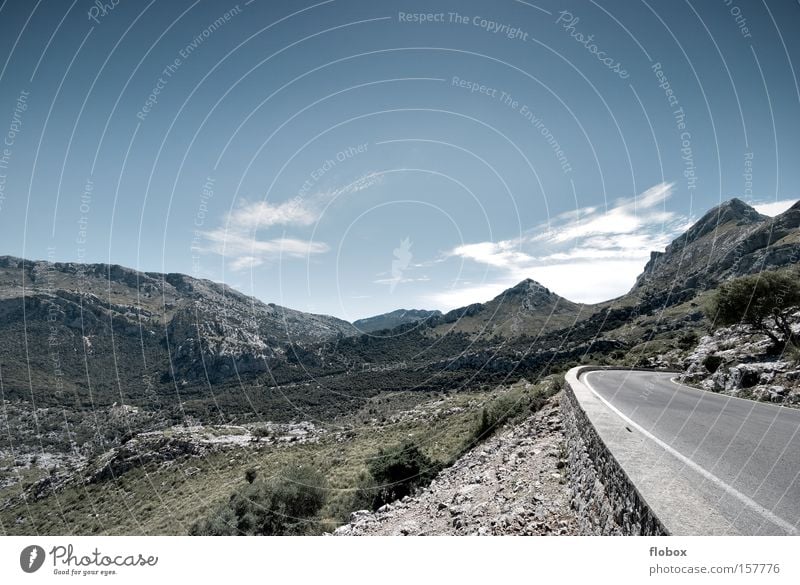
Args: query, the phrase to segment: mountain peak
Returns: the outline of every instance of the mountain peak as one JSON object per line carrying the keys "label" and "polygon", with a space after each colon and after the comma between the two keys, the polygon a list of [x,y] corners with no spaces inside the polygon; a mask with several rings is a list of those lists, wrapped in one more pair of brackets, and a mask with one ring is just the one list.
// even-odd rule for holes
{"label": "mountain peak", "polygon": [[505,291],[500,296],[511,294],[526,293],[524,294],[536,293],[540,293],[548,296],[552,294],[551,291],[538,282],[530,278],[526,278],[514,286]]}
{"label": "mountain peak", "polygon": [[680,245],[684,245],[692,242],[715,230],[719,227],[730,222],[735,222],[739,226],[757,223],[767,220],[766,216],[762,215],[754,208],[738,198],[732,198],[711,209],[700,218],[691,228],[674,242]]}
{"label": "mountain peak", "polygon": [[755,208],[738,198],[733,198],[724,202],[708,211],[703,218],[712,217],[717,219],[718,223],[724,223],[731,220],[746,220],[751,221],[758,220],[762,220],[766,217],[761,215]]}

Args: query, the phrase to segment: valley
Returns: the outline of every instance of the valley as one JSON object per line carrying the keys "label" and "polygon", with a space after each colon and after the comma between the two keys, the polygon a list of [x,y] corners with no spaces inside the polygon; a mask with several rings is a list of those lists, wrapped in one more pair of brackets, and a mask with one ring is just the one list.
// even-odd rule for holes
{"label": "valley", "polygon": [[[450,311],[400,310],[352,323],[262,302],[221,284],[177,274],[141,272],[116,265],[53,263],[0,256],[0,530],[7,534],[162,534],[259,532],[250,512],[227,504],[259,493],[277,494],[297,469],[316,474],[321,490],[303,521],[275,529],[295,534],[333,532],[359,510],[377,509],[399,497],[419,497],[408,505],[428,506],[426,487],[454,474],[482,448],[533,424],[555,408],[567,369],[582,364],[672,368],[705,390],[793,406],[800,403],[800,363],[790,343],[777,353],[767,338],[740,324],[720,328],[708,310],[723,284],[750,275],[777,273],[796,280],[800,243],[800,202],[775,218],[766,217],[736,198],[710,210],[662,252],[656,250],[628,294],[594,305],[574,303],[528,278],[491,300]],[[516,526],[535,532],[573,532],[576,523],[560,502],[554,525],[526,512]],[[492,493],[494,516],[505,514],[517,504]],[[495,531],[488,516],[458,532]],[[409,473],[399,478],[377,462],[395,460]],[[524,438],[514,434],[512,451]]]}

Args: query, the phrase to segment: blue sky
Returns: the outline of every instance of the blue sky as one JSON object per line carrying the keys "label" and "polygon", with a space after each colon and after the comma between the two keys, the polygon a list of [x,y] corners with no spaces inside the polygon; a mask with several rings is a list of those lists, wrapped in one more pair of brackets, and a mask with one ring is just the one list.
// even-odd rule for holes
{"label": "blue sky", "polygon": [[800,17],[800,5],[791,2],[543,1],[374,2],[338,0],[325,2],[123,1],[112,3],[7,0],[0,5],[0,113],[0,253],[35,259],[117,263],[149,271],[181,272],[225,282],[264,301],[354,319],[402,307],[448,309],[488,299],[524,278],[532,278],[573,301],[598,302],[627,292],[653,249],[661,249],[703,211],[735,195],[776,214],[800,194],[800,96],[795,67],[800,61],[800,41],[789,26]]}

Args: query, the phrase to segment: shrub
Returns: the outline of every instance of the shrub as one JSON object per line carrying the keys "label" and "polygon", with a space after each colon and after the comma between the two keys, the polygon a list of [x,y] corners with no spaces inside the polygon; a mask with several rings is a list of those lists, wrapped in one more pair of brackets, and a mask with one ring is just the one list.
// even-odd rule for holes
{"label": "shrub", "polygon": [[722,358],[714,354],[710,354],[704,358],[703,363],[704,367],[712,374],[716,372],[723,361]]}
{"label": "shrub", "polygon": [[784,357],[791,363],[796,366],[800,365],[800,347],[796,346],[789,346]]}
{"label": "shrub", "polygon": [[549,398],[563,389],[563,378],[557,376],[532,390],[516,388],[487,403],[481,411],[480,418],[473,434],[473,442],[486,439],[505,423],[518,421],[541,409]]}
{"label": "shrub", "polygon": [[800,345],[800,340],[791,327],[791,315],[800,308],[800,280],[796,271],[768,271],[760,274],[738,278],[725,283],[719,288],[706,309],[707,315],[716,325],[728,326],[741,323],[748,326],[754,331],[768,336],[773,342],[772,349],[780,352],[789,342],[796,346]]}
{"label": "shrub", "polygon": [[427,485],[435,476],[441,468],[441,464],[436,463],[423,453],[413,441],[406,441],[398,445],[386,449],[382,449],[368,462],[369,477],[362,478],[357,494],[357,500],[370,505],[366,506],[375,509],[384,504],[411,494],[417,487]]}
{"label": "shrub", "polygon": [[698,334],[694,331],[687,331],[679,336],[677,340],[677,344],[680,349],[687,350],[693,348],[697,344],[698,340]]}
{"label": "shrub", "polygon": [[255,479],[233,493],[227,502],[211,513],[208,517],[197,522],[190,529],[190,535],[299,535],[316,533],[319,523],[318,514],[325,502],[327,481],[320,473],[307,467],[290,467],[278,476],[267,481]]}
{"label": "shrub", "polygon": [[270,437],[272,432],[266,427],[260,426],[252,429],[252,435],[256,442],[260,441],[260,439]]}

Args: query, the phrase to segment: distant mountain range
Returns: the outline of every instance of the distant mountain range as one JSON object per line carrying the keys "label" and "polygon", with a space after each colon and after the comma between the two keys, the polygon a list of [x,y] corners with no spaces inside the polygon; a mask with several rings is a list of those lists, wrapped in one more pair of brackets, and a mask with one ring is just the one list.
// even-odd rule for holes
{"label": "distant mountain range", "polygon": [[[312,344],[359,332],[350,323],[330,316],[309,314],[260,301],[221,284],[184,275],[140,272],[117,265],[33,262],[3,255],[0,259],[0,343],[6,396],[30,398],[32,393],[50,404],[58,392],[64,398],[88,406],[91,401],[123,400],[141,397],[143,391],[174,379],[177,388],[195,383],[202,384],[268,370],[270,361],[284,360],[292,344]],[[28,370],[34,382],[32,392],[28,382]]]}
{"label": "distant mountain range", "polygon": [[[335,412],[383,389],[448,388],[578,359],[593,352],[631,349],[645,339],[664,338],[703,318],[695,299],[729,277],[797,264],[800,253],[800,202],[776,218],[766,217],[736,198],[709,211],[662,252],[654,252],[629,294],[597,305],[581,305],[565,299],[532,280],[525,280],[491,300],[451,311],[399,310],[350,323],[333,317],[306,313],[263,302],[216,283],[179,274],[140,272],[116,265],[52,263],[0,256],[0,364],[4,399],[34,401],[39,406],[68,406],[78,409],[119,402],[189,409],[199,416],[220,412],[248,412],[263,404],[273,418],[287,409],[287,399],[305,412]],[[389,328],[391,335],[373,335]]]}
{"label": "distant mountain range", "polygon": [[366,333],[370,333],[382,330],[392,329],[401,325],[423,321],[433,316],[439,316],[443,313],[437,310],[414,310],[399,309],[394,311],[354,321],[353,324],[359,331]]}

